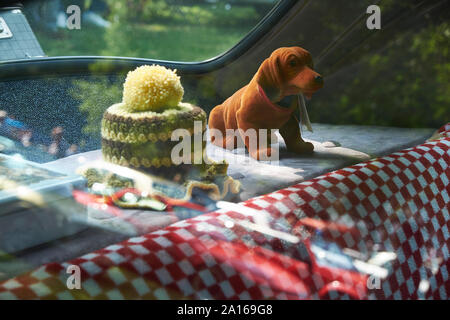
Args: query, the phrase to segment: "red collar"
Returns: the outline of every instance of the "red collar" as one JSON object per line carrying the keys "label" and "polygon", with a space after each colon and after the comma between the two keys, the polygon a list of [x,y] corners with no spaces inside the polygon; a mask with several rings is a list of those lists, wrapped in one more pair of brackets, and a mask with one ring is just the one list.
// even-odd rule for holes
{"label": "red collar", "polygon": [[295,108],[285,108],[278,105],[274,103],[269,99],[264,91],[260,85],[258,85],[258,90],[261,96],[266,103],[268,105],[274,109],[280,112],[287,113],[291,113],[293,112]]}

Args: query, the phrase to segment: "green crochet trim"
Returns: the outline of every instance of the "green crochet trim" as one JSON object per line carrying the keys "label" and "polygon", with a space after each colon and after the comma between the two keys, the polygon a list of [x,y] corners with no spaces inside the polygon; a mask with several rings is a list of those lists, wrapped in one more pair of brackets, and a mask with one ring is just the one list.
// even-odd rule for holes
{"label": "green crochet trim", "polygon": [[102,138],[114,141],[118,141],[126,143],[140,143],[162,141],[170,140],[173,131],[177,129],[187,129],[191,135],[194,133],[194,121],[200,121],[202,124],[202,131],[206,130],[206,113],[200,108],[187,103],[180,103],[177,108],[168,109],[161,113],[149,111],[143,112],[128,112],[123,103],[119,103],[113,105],[106,110],[102,122]]}
{"label": "green crochet trim", "polygon": [[[158,168],[162,166],[168,167],[174,165],[171,160],[172,148],[180,142],[176,141],[165,141],[167,142],[158,141],[154,143],[151,142],[135,144],[130,144],[102,139],[102,150],[103,158],[107,161],[116,164],[138,168],[145,168],[154,167]],[[193,143],[191,146],[191,161],[193,162],[195,158],[195,151]],[[196,152],[201,152],[202,158],[206,148],[206,143],[203,141],[201,150]]]}

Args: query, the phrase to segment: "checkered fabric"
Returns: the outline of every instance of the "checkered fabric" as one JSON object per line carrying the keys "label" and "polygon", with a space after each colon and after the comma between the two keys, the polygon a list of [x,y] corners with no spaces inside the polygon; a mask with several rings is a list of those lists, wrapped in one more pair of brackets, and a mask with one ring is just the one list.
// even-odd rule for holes
{"label": "checkered fabric", "polygon": [[[294,186],[246,201],[239,206],[258,210],[260,215],[248,214],[248,210],[224,209],[175,223],[163,229],[113,245],[62,264],[49,264],[0,284],[0,299],[173,299],[184,298],[207,299],[294,299],[343,298],[348,297],[366,299],[449,299],[450,291],[449,226],[450,138],[446,133],[442,138],[380,158],[332,172]],[[395,259],[386,265],[387,278],[371,277],[334,266],[319,268],[316,263],[309,264],[301,245],[277,235],[249,228],[251,224],[262,220],[273,230],[300,237],[306,246],[320,232],[320,238],[363,257],[379,251],[395,253]],[[81,274],[81,289],[68,289],[67,284],[71,279],[66,271],[70,265],[79,266]],[[320,223],[326,227],[312,230],[305,227],[305,218]],[[450,132],[450,123],[441,132]]]}
{"label": "checkered fabric", "polygon": [[434,133],[432,137],[428,139],[429,141],[436,140],[441,138],[450,137],[450,124],[446,124]]}
{"label": "checkered fabric", "polygon": [[450,123],[447,123],[447,124],[441,127],[438,131],[439,132],[444,133],[447,135],[445,136],[450,136]]}

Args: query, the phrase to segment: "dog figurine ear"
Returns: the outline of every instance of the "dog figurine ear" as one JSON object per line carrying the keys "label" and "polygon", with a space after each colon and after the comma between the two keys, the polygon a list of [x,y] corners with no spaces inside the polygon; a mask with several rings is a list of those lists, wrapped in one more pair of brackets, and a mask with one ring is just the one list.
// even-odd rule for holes
{"label": "dog figurine ear", "polygon": [[281,69],[282,71],[279,55],[271,55],[270,57],[263,61],[256,75],[256,79],[258,83],[262,88],[271,102],[277,102],[283,98],[283,92],[279,89],[283,87],[283,76],[281,73]]}

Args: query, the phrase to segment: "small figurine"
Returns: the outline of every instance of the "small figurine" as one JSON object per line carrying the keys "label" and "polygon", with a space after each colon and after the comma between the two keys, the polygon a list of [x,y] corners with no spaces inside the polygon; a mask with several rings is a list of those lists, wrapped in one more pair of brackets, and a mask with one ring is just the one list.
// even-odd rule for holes
{"label": "small figurine", "polygon": [[[121,102],[113,104],[104,113],[101,126],[103,160],[107,163],[129,168],[158,176],[162,176],[166,179],[185,185],[186,193],[182,196],[190,199],[194,190],[201,189],[211,197],[220,200],[227,196],[233,197],[240,192],[240,183],[227,175],[228,164],[224,162],[215,162],[206,157],[206,143],[197,143],[197,136],[203,137],[206,127],[206,114],[201,108],[186,102],[182,102],[184,90],[176,71],[157,65],[144,65],[128,73],[123,88],[123,98]],[[101,174],[90,164],[86,167],[92,169],[88,177],[88,169],[79,172],[87,178],[92,186],[95,182],[104,183],[110,187],[119,188],[133,188],[142,189],[142,185],[138,186],[106,174]],[[182,157],[175,151],[175,147],[186,144],[187,148],[182,148]],[[178,139],[172,139],[174,132],[181,130],[184,135]],[[112,172],[112,167],[104,163],[106,172]],[[101,178],[105,175],[109,178]]]}
{"label": "small figurine", "polygon": [[[304,103],[303,95],[309,98],[319,89],[323,87],[323,77],[313,70],[313,62],[309,52],[299,47],[284,47],[274,51],[269,58],[264,61],[248,85],[242,88],[235,93],[222,104],[215,107],[211,112],[209,118],[209,128],[219,130],[224,138],[218,140],[211,132],[211,142],[223,148],[234,149],[237,145],[237,137],[241,137],[252,158],[262,160],[271,156],[273,150],[268,143],[261,144],[262,141],[257,141],[256,149],[249,146],[249,138],[243,134],[249,129],[278,129],[286,144],[288,150],[298,154],[309,153],[313,151],[313,145],[302,140],[299,123],[305,124],[311,132],[311,128]],[[226,129],[239,130],[240,135],[226,136]],[[298,108],[301,120],[295,113]],[[295,95],[299,95],[298,100],[294,99]],[[287,100],[289,105],[283,106]]]}

